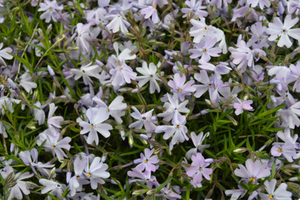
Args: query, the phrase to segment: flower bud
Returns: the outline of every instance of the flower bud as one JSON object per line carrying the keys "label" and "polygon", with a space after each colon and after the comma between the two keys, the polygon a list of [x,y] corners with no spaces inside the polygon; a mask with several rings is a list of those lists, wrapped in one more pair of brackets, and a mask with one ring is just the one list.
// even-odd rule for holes
{"label": "flower bud", "polygon": [[51,67],[50,65],[47,65],[48,70],[50,75],[53,76],[55,75],[55,73]]}

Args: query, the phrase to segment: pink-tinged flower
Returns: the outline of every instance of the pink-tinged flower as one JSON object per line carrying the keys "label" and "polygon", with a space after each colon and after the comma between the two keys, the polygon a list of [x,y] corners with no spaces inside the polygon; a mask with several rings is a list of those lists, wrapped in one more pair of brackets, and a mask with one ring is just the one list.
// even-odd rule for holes
{"label": "pink-tinged flower", "polygon": [[284,142],[286,143],[273,143],[273,147],[271,149],[271,153],[274,157],[278,157],[282,155],[287,161],[292,162],[293,162],[293,157],[297,156],[296,155],[296,150],[293,144],[289,142]]}
{"label": "pink-tinged flower", "polygon": [[212,169],[209,168],[205,168],[207,167],[211,164],[210,163],[205,162],[205,160],[201,153],[197,153],[195,157],[193,154],[192,158],[192,162],[193,161],[190,167],[188,168],[187,173],[188,176],[193,178],[192,183],[194,185],[197,187],[201,187],[202,185],[201,183],[203,179],[202,176],[204,176],[207,180],[211,180],[210,176],[212,173]]}
{"label": "pink-tinged flower", "polygon": [[152,19],[153,23],[158,23],[160,20],[158,16],[158,11],[157,13],[156,5],[151,5],[153,6],[148,6],[142,9],[141,8],[141,12],[140,10],[141,14],[145,15],[144,18],[147,19],[151,17],[152,15]]}
{"label": "pink-tinged flower", "polygon": [[213,57],[218,57],[221,52],[221,48],[219,47],[214,47],[217,42],[217,38],[214,38],[210,36],[207,36],[205,40],[201,40],[199,44],[195,45],[196,48],[194,49],[190,49],[189,52],[191,53],[190,58],[194,59],[197,58],[201,57],[199,61],[206,62],[207,62],[211,59],[211,55]]}
{"label": "pink-tinged flower", "polygon": [[195,13],[194,17],[198,16],[200,18],[205,17],[209,14],[207,13],[209,12],[205,11],[206,7],[201,5],[202,3],[201,1],[191,0],[186,0],[185,3],[189,8],[183,8],[181,9],[182,13],[184,13],[185,14],[181,17],[187,17],[188,13],[192,13],[193,12]]}
{"label": "pink-tinged flower", "polygon": [[12,53],[12,49],[9,47],[7,47],[3,49],[1,48],[3,47],[3,43],[0,43],[0,48],[1,50],[2,49],[1,51],[0,49],[0,60],[0,64],[5,64],[3,65],[7,66],[4,60],[3,59],[3,58],[11,60],[13,57],[13,56],[7,53]]}
{"label": "pink-tinged flower", "polygon": [[39,146],[45,141],[44,145],[42,146],[46,148],[45,151],[47,152],[51,152],[53,156],[56,156],[60,162],[64,157],[68,157],[67,156],[62,149],[70,150],[70,146],[71,147],[69,143],[71,142],[71,138],[70,137],[66,137],[62,139],[60,137],[58,133],[56,136],[52,136],[50,129],[46,129],[45,131],[39,134],[38,138],[37,143]]}
{"label": "pink-tinged flower", "polygon": [[168,84],[171,88],[171,90],[172,92],[177,94],[180,100],[183,101],[185,97],[185,96],[190,95],[194,92],[196,91],[196,89],[193,85],[195,81],[193,80],[191,80],[186,83],[185,84],[186,78],[187,77],[183,74],[181,77],[179,73],[176,73],[174,76],[173,80],[170,80],[168,83]]}
{"label": "pink-tinged flower", "polygon": [[77,80],[82,77],[85,85],[89,85],[89,83],[93,83],[93,82],[90,77],[94,77],[98,79],[102,78],[101,77],[99,73],[100,72],[102,68],[98,65],[92,65],[92,63],[89,63],[89,64],[81,66],[80,70],[78,69],[71,69],[71,73],[72,73],[75,75],[74,79]]}
{"label": "pink-tinged flower", "polygon": [[269,171],[272,169],[268,168],[267,164],[260,163],[262,162],[258,160],[257,159],[254,163],[251,158],[246,161],[246,169],[243,165],[239,164],[238,163],[239,169],[235,169],[234,173],[235,173],[236,176],[240,177],[248,182],[252,181],[252,183],[257,183],[257,180],[262,178],[270,176],[271,172]]}
{"label": "pink-tinged flower", "polygon": [[[138,82],[139,87],[143,87],[146,83],[150,81],[150,85],[149,90],[150,90],[150,94],[153,94],[156,89],[159,94],[160,92],[160,88],[157,82],[157,81],[161,81],[157,72],[157,68],[155,64],[154,63],[150,63],[149,65],[149,69],[147,66],[147,62],[143,61],[142,66],[142,68],[138,67],[135,69],[142,74],[144,75],[142,76],[138,76],[137,75],[136,80],[140,82]],[[160,65],[160,63],[157,64]]]}
{"label": "pink-tinged flower", "polygon": [[292,45],[292,43],[289,37],[291,37],[299,41],[300,41],[300,28],[291,29],[299,20],[298,16],[297,18],[296,16],[293,20],[291,15],[287,15],[285,18],[284,22],[283,24],[279,17],[275,17],[273,20],[273,23],[269,23],[269,27],[266,31],[270,36],[268,39],[271,41],[275,41],[279,36],[280,38],[277,44],[280,47],[287,46],[285,47],[290,48]]}
{"label": "pink-tinged flower", "polygon": [[174,116],[176,111],[180,112],[181,113],[189,113],[190,110],[185,106],[188,104],[188,100],[184,101],[180,103],[178,97],[176,93],[172,96],[171,95],[167,93],[168,102],[165,103],[164,106],[166,109],[167,110],[163,113],[160,113],[156,116],[160,117],[164,117],[163,120],[168,121],[172,120]]}
{"label": "pink-tinged flower", "polygon": [[243,110],[247,110],[249,111],[254,109],[249,105],[253,103],[253,101],[251,100],[242,101],[238,98],[235,98],[240,102],[238,103],[234,103],[233,106],[236,110],[235,113],[236,115],[240,115],[242,112],[243,114]]}
{"label": "pink-tinged flower", "polygon": [[89,122],[83,121],[82,121],[78,124],[83,128],[80,133],[81,134],[85,134],[89,132],[88,138],[87,139],[87,143],[91,145],[94,140],[97,146],[99,142],[99,138],[97,132],[104,136],[105,138],[109,138],[110,134],[109,130],[113,129],[111,125],[106,123],[101,123],[108,119],[109,115],[108,114],[107,109],[102,107],[103,108],[90,108],[86,111],[87,121]]}
{"label": "pink-tinged flower", "polygon": [[282,182],[276,190],[275,190],[277,182],[276,179],[273,179],[270,181],[267,180],[264,182],[265,188],[268,194],[265,194],[260,192],[259,195],[261,198],[261,200],[271,200],[269,199],[276,200],[292,200],[292,193],[288,191],[287,190],[287,184],[283,183]]}
{"label": "pink-tinged flower", "polygon": [[147,132],[152,132],[156,127],[154,123],[153,122],[152,117],[152,113],[154,109],[151,110],[147,112],[142,114],[133,106],[132,107],[132,108],[134,111],[131,115],[133,118],[139,120],[129,125],[129,128],[133,128],[140,129],[144,126]]}
{"label": "pink-tinged flower", "polygon": [[199,135],[196,135],[195,132],[191,132],[191,138],[193,143],[196,148],[193,148],[189,150],[186,154],[186,156],[189,160],[192,156],[192,155],[196,156],[198,151],[202,153],[204,149],[209,147],[210,146],[209,144],[203,145],[202,144],[206,137],[207,138],[209,136],[209,132],[207,132],[204,136],[203,132],[200,132]]}
{"label": "pink-tinged flower", "polygon": [[[153,155],[155,149],[149,150],[151,149],[145,148],[144,152],[145,154],[142,153],[140,154],[141,158],[137,159],[134,160],[134,163],[139,165],[135,166],[141,171],[143,171],[145,168],[145,171],[152,172],[150,171],[155,172],[157,168],[155,164],[156,164],[160,161],[159,160],[157,155],[152,156],[152,153]],[[141,164],[138,164],[139,163]]]}
{"label": "pink-tinged flower", "polygon": [[45,0],[45,3],[41,3],[39,4],[40,8],[39,7],[38,11],[46,11],[41,15],[41,19],[47,19],[45,20],[48,24],[50,22],[51,18],[55,23],[60,17],[58,11],[63,9],[63,5],[59,6],[58,5],[56,1],[57,0],[53,0],[52,2],[48,0]]}
{"label": "pink-tinged flower", "polygon": [[118,96],[111,102],[109,106],[106,105],[99,97],[95,96],[93,99],[97,104],[98,109],[99,108],[102,107],[106,108],[107,111],[109,115],[111,115],[118,123],[122,123],[123,122],[121,118],[121,116],[123,116],[125,115],[125,111],[123,111],[127,108],[127,104],[125,103],[123,103],[124,97],[120,96]]}
{"label": "pink-tinged flower", "polygon": [[91,187],[92,189],[96,189],[99,183],[100,184],[104,184],[106,182],[102,179],[104,178],[108,178],[110,175],[110,173],[105,171],[108,169],[108,165],[102,162],[100,157],[95,157],[90,165],[88,164],[83,172],[86,177],[86,178],[90,180]]}

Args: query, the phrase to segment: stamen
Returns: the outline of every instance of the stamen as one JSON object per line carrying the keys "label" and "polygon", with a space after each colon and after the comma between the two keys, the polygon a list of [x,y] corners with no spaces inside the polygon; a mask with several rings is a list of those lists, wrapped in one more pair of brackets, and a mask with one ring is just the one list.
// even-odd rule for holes
{"label": "stamen", "polygon": [[92,175],[89,173],[86,175],[89,177]]}
{"label": "stamen", "polygon": [[180,128],[180,125],[175,126],[178,128]]}
{"label": "stamen", "polygon": [[204,47],[203,52],[206,52],[206,49]]}
{"label": "stamen", "polygon": [[90,128],[93,129],[94,125],[92,124]]}
{"label": "stamen", "polygon": [[119,67],[119,70],[122,70],[122,67]]}
{"label": "stamen", "polygon": [[202,167],[199,167],[199,171],[202,171]]}
{"label": "stamen", "polygon": [[49,8],[50,12],[53,8],[51,7]]}
{"label": "stamen", "polygon": [[120,65],[120,61],[118,61],[118,65]]}
{"label": "stamen", "polygon": [[148,159],[145,159],[144,162],[147,163],[148,161]]}
{"label": "stamen", "polygon": [[274,197],[275,196],[271,195],[270,194],[269,199],[273,199]]}
{"label": "stamen", "polygon": [[53,144],[52,149],[55,149],[55,146]]}
{"label": "stamen", "polygon": [[252,177],[252,179],[251,177],[249,181],[251,181],[255,182],[255,178]]}
{"label": "stamen", "polygon": [[155,5],[151,6],[155,9],[156,9],[156,6]]}
{"label": "stamen", "polygon": [[282,152],[282,149],[278,149],[277,152],[280,152],[278,153]]}
{"label": "stamen", "polygon": [[181,89],[178,89],[178,92],[181,92]]}

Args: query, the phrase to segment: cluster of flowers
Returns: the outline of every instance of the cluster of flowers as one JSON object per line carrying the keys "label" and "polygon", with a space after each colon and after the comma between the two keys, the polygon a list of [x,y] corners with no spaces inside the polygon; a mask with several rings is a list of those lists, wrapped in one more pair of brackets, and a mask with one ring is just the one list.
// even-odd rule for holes
{"label": "cluster of flowers", "polygon": [[[300,88],[300,48],[292,48],[300,42],[300,28],[298,28],[300,2],[296,0],[242,0],[235,2],[228,0],[186,0],[182,6],[175,1],[159,0],[125,0],[115,3],[109,0],[81,1],[34,0],[23,10],[16,4],[0,0],[0,9],[6,12],[21,12],[20,23],[33,24],[32,35],[24,35],[12,42],[0,42],[0,82],[1,86],[0,109],[0,132],[3,137],[1,164],[1,173],[4,199],[22,199],[23,195],[46,194],[47,198],[56,197],[60,199],[98,199],[102,196],[112,195],[101,186],[106,183],[122,187],[124,200],[128,197],[124,191],[131,184],[143,185],[149,189],[136,191],[129,194],[167,199],[182,199],[184,193],[203,188],[204,184],[211,186],[203,198],[210,199],[216,185],[232,199],[244,198],[247,194],[248,199],[292,199],[300,189],[299,185],[285,183],[287,179],[279,173],[285,169],[288,175],[300,168],[300,144],[295,130],[300,126],[300,102],[296,99]],[[266,135],[273,147],[260,158],[267,144],[261,147],[246,159],[236,159],[239,164],[232,164],[229,157],[213,157],[213,149],[218,143],[210,144],[215,130],[196,128],[188,122],[213,113],[225,113],[231,125],[237,125],[236,119],[256,115],[248,111],[254,111],[263,104],[264,109],[275,110],[268,128],[274,127],[272,135]],[[118,168],[122,170],[132,165],[138,165],[127,171],[128,181],[115,176],[113,161],[106,164],[107,157],[104,139],[122,137],[121,143],[128,138],[130,148],[139,147],[140,157]],[[164,160],[163,148],[171,154],[177,148],[184,149],[185,157],[176,165],[168,164],[175,169],[183,179],[181,183],[169,181],[166,186],[157,181],[163,177],[157,173],[168,161]],[[17,131],[12,115],[16,112],[31,116],[30,121],[36,121],[38,126],[29,127],[35,135],[34,144],[22,145],[18,142]],[[229,165],[238,186],[219,186],[214,170],[226,161]],[[12,26],[16,16],[0,14],[0,23]],[[76,109],[69,115],[67,110],[58,108],[60,102],[70,103]],[[239,146],[234,153],[251,150]],[[50,152],[53,158],[45,162],[37,162],[50,157],[46,152]],[[183,147],[191,140],[195,148]],[[140,140],[145,146],[135,145],[133,140]],[[47,82],[50,78],[51,83],[43,87],[39,81]],[[48,94],[41,87],[54,88]],[[205,107],[197,107],[199,101],[206,102]],[[51,39],[51,32],[55,29],[58,33]],[[296,174],[288,181],[298,181]],[[93,152],[104,152],[101,158]],[[48,100],[43,100],[42,95],[48,95]],[[9,141],[10,153],[5,147]],[[179,185],[184,183],[191,186],[185,187]],[[287,56],[280,55],[282,49]],[[159,102],[153,106],[148,102]],[[76,143],[83,144],[82,150]],[[20,166],[26,169],[17,171]],[[31,194],[34,188],[40,189]],[[41,26],[44,21],[48,27]],[[162,185],[161,191],[155,190]],[[3,40],[8,37],[0,35]],[[36,59],[30,60],[30,55]],[[118,145],[118,141],[111,144]]]}

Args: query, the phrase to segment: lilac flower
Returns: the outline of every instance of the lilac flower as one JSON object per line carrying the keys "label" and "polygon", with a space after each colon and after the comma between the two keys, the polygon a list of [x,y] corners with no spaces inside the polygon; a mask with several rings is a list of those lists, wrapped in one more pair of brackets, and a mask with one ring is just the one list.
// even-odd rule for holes
{"label": "lilac flower", "polygon": [[254,163],[251,158],[246,161],[246,169],[243,165],[239,164],[238,163],[239,169],[235,169],[234,173],[236,174],[234,175],[241,177],[243,181],[244,180],[246,180],[248,182],[252,181],[252,183],[257,183],[257,180],[262,178],[267,177],[271,174],[270,170],[271,169],[267,167],[267,164],[263,164],[258,160],[257,159]]}
{"label": "lilac flower", "polygon": [[238,200],[236,199],[242,198],[246,195],[247,191],[248,190],[246,190],[242,187],[239,185],[238,186],[239,189],[230,190],[226,190],[225,193],[228,197],[228,195],[232,195],[230,199],[231,200]]}
{"label": "lilac flower", "polygon": [[268,194],[265,194],[260,192],[259,195],[261,198],[261,200],[270,200],[268,199],[277,200],[291,200],[292,198],[292,193],[288,191],[287,190],[287,184],[283,183],[282,182],[276,190],[275,191],[276,183],[277,183],[276,179],[273,179],[270,181],[267,180],[264,182],[265,188]]}
{"label": "lilac flower", "polygon": [[142,153],[140,154],[141,158],[133,160],[135,164],[140,163],[140,164],[135,167],[141,171],[143,171],[145,168],[145,171],[151,172],[151,171],[155,172],[157,168],[155,165],[156,164],[159,162],[158,156],[156,155],[152,156],[152,153],[153,155],[155,149],[149,150],[151,149],[145,148],[144,153],[145,151],[145,155]]}
{"label": "lilac flower", "polygon": [[98,183],[103,184],[106,182],[102,179],[104,178],[108,178],[110,175],[110,173],[106,171],[108,167],[108,165],[107,164],[103,164],[100,157],[95,157],[91,164],[90,165],[86,165],[86,167],[84,171],[85,176],[90,180],[91,188],[96,190]]}
{"label": "lilac flower", "polygon": [[184,101],[181,103],[179,103],[178,97],[176,93],[172,96],[171,95],[167,93],[168,102],[165,103],[164,106],[166,109],[167,110],[163,113],[160,113],[156,116],[163,117],[164,117],[163,120],[168,121],[172,120],[176,111],[177,111],[181,113],[189,113],[190,110],[185,106],[188,104],[188,100]]}
{"label": "lilac flower", "polygon": [[253,101],[251,100],[242,101],[238,98],[236,96],[236,99],[240,102],[238,103],[234,103],[233,106],[236,110],[235,113],[237,115],[241,115],[239,114],[243,113],[243,110],[253,110],[253,108],[249,105],[253,103]]}
{"label": "lilac flower", "polygon": [[112,75],[111,79],[112,81],[112,85],[118,87],[125,85],[125,83],[131,83],[131,80],[135,80],[137,75],[132,69],[132,68],[127,65],[126,64],[124,59],[118,66],[114,66],[114,69],[112,69],[108,72]]}
{"label": "lilac flower", "polygon": [[45,20],[48,24],[50,22],[51,18],[55,23],[60,17],[60,16],[58,12],[59,11],[63,9],[63,5],[59,6],[58,5],[56,1],[57,0],[53,0],[51,3],[49,0],[45,0],[45,3],[41,3],[39,4],[40,8],[39,7],[38,11],[47,11],[41,15],[41,19],[47,19]]}
{"label": "lilac flower", "polygon": [[273,76],[271,75],[276,75],[276,77],[278,80],[283,79],[285,83],[286,81],[290,75],[291,70],[285,66],[267,66],[268,69],[269,67],[268,74],[268,75]]}
{"label": "lilac flower", "polygon": [[152,120],[152,113],[154,109],[151,110],[147,112],[142,114],[133,106],[132,107],[132,108],[134,111],[131,115],[133,118],[139,120],[129,125],[129,128],[133,128],[140,129],[144,126],[147,132],[152,132],[156,127]]}
{"label": "lilac flower", "polygon": [[299,41],[300,41],[300,28],[291,29],[299,20],[299,18],[297,17],[293,19],[291,15],[287,15],[285,18],[284,23],[279,19],[281,18],[276,17],[273,19],[273,23],[269,23],[269,28],[265,31],[271,36],[268,38],[271,42],[272,41],[276,40],[279,35],[280,38],[277,44],[280,47],[287,46],[285,47],[290,48],[292,45],[292,43],[290,39],[289,40],[289,36]]}
{"label": "lilac flower", "polygon": [[217,38],[214,38],[210,36],[207,36],[205,40],[201,40],[199,44],[195,45],[196,49],[190,49],[189,52],[191,53],[190,58],[197,58],[201,56],[201,58],[199,61],[207,62],[211,59],[211,55],[213,57],[218,57],[221,52],[221,48],[219,47],[214,47],[217,41]]}
{"label": "lilac flower", "polygon": [[55,196],[60,199],[65,199],[62,195],[66,189],[66,185],[64,184],[59,183],[58,181],[43,179],[39,179],[39,183],[45,186],[41,191],[42,194],[48,194],[48,193]]}
{"label": "lilac flower", "polygon": [[101,78],[99,72],[101,71],[101,67],[98,65],[92,65],[92,63],[89,63],[89,64],[81,66],[80,69],[71,69],[71,74],[72,72],[75,76],[74,79],[77,80],[82,77],[85,85],[89,85],[89,83],[93,83],[93,82],[90,77],[94,77],[98,79],[100,79]]}
{"label": "lilac flower", "polygon": [[[143,61],[142,66],[142,68],[138,67],[135,69],[142,74],[144,75],[142,76],[138,76],[137,75],[136,80],[140,81],[138,83],[139,87],[143,87],[148,81],[150,81],[150,85],[149,90],[150,88],[150,94],[153,94],[156,89],[159,94],[160,92],[160,88],[157,82],[157,81],[161,81],[157,72],[157,68],[154,63],[150,63],[149,65],[149,69],[147,66],[147,62]],[[157,64],[160,65],[160,63]]]}
{"label": "lilac flower", "polygon": [[175,186],[170,187],[170,184],[168,184],[167,187],[162,188],[162,190],[160,191],[162,194],[159,193],[154,196],[159,197],[161,197],[162,200],[167,200],[165,199],[174,200],[181,199],[182,196],[180,195],[181,193],[180,187],[175,185]]}
{"label": "lilac flower", "polygon": [[3,49],[1,48],[3,47],[3,43],[0,43],[0,48],[1,50],[2,49],[1,51],[0,49],[0,60],[0,64],[5,64],[3,65],[7,66],[4,60],[3,59],[3,58],[8,59],[9,59],[9,60],[13,58],[13,56],[7,53],[12,53],[12,49],[9,47],[7,47]]}
{"label": "lilac flower", "polygon": [[34,120],[38,121],[39,126],[40,125],[44,124],[45,120],[45,113],[43,109],[43,107],[47,106],[45,105],[42,106],[40,102],[39,101],[34,104],[34,105],[38,107],[40,109],[34,108],[33,107],[34,116],[35,116]]}
{"label": "lilac flower", "polygon": [[45,151],[47,152],[51,152],[54,157],[56,155],[59,161],[60,161],[65,157],[67,157],[63,150],[61,149],[64,149],[69,150],[71,146],[70,147],[69,143],[71,140],[71,138],[70,137],[66,137],[62,139],[60,137],[58,133],[56,136],[52,136],[51,130],[50,129],[46,129],[45,131],[39,134],[37,141],[37,144],[40,146],[45,140],[44,146],[42,146],[46,148]]}
{"label": "lilac flower", "polygon": [[87,143],[91,145],[94,140],[97,146],[99,142],[98,134],[96,133],[98,132],[106,138],[110,136],[110,134],[109,130],[113,129],[111,125],[106,123],[101,123],[108,119],[109,116],[107,112],[107,109],[102,107],[103,108],[90,108],[86,111],[86,115],[89,122],[89,123],[85,121],[82,121],[78,124],[83,128],[80,133],[81,134],[86,134],[88,131],[89,133],[87,140]]}
{"label": "lilac flower", "polygon": [[209,132],[208,132],[204,135],[203,136],[203,132],[200,132],[198,136],[194,133],[196,132],[191,132],[191,138],[193,143],[196,148],[193,148],[189,150],[186,154],[186,156],[189,160],[194,154],[196,156],[198,151],[200,151],[202,153],[204,149],[209,147],[210,146],[209,144],[203,145],[202,144],[205,139],[205,138],[209,136]]}
{"label": "lilac flower", "polygon": [[292,82],[295,81],[297,81],[294,83],[293,90],[293,91],[297,90],[295,91],[300,92],[300,61],[298,61],[296,65],[296,66],[292,64],[290,66],[290,78]]}
{"label": "lilac flower", "polygon": [[183,101],[186,95],[191,95],[191,93],[196,91],[196,88],[192,85],[194,84],[194,80],[191,80],[186,83],[185,84],[186,78],[187,77],[183,74],[181,77],[179,73],[176,73],[174,76],[173,80],[170,80],[168,83],[168,84],[171,88],[171,90],[173,93],[177,93],[178,96],[181,101]]}
{"label": "lilac flower", "polygon": [[[57,108],[54,103],[50,103],[52,104],[49,104],[49,108],[47,124],[49,129],[51,129],[51,133],[53,134],[57,134],[57,131],[52,130],[56,128],[61,128],[61,127],[60,123],[64,120],[62,116],[53,116],[53,115]],[[58,135],[54,135],[52,136],[56,136]]]}
{"label": "lilac flower", "polygon": [[206,17],[208,14],[208,12],[203,9],[206,9],[206,6],[202,6],[201,4],[203,3],[201,1],[191,0],[186,0],[185,3],[189,8],[183,8],[181,9],[182,13],[184,13],[185,14],[181,17],[187,17],[188,13],[195,13],[194,17],[198,16],[199,18]]}
{"label": "lilac flower", "polygon": [[15,175],[12,176],[14,176],[13,181],[16,184],[13,187],[9,188],[10,194],[8,197],[8,200],[13,200],[11,199],[15,198],[19,200],[23,199],[22,191],[25,195],[31,194],[30,193],[29,186],[27,182],[23,181],[23,179],[26,179],[31,177],[35,174],[31,174],[28,172],[23,173],[23,174],[19,172]]}
{"label": "lilac flower", "polygon": [[129,177],[131,177],[130,181],[129,179],[129,184],[133,183],[138,181],[144,184],[146,183],[147,187],[151,189],[154,186],[159,186],[159,183],[157,181],[155,176],[151,176],[151,171],[147,171],[143,172],[139,169],[137,168],[133,168],[132,171],[128,171],[127,173]]}
{"label": "lilac flower", "polygon": [[99,108],[102,107],[106,108],[107,112],[119,123],[120,123],[124,122],[122,121],[121,116],[123,116],[125,115],[125,111],[123,111],[127,108],[127,104],[125,103],[123,103],[124,97],[120,96],[118,96],[111,102],[109,106],[106,105],[99,97],[95,96],[94,98],[93,96],[93,102],[94,100],[97,104],[98,109]]}
{"label": "lilac flower", "polygon": [[210,176],[212,173],[212,169],[208,168],[205,167],[207,167],[211,164],[206,162],[205,161],[205,160],[201,153],[197,153],[195,157],[193,154],[192,158],[192,162],[193,161],[191,165],[188,169],[187,174],[189,177],[193,177],[193,179],[192,184],[196,186],[197,187],[201,187],[202,185],[201,183],[203,178],[201,177],[204,176],[207,180],[211,180]]}
{"label": "lilac flower", "polygon": [[142,14],[146,16],[143,18],[147,19],[151,17],[152,15],[152,19],[153,23],[158,23],[160,20],[158,16],[158,11],[157,13],[156,5],[153,4],[152,6],[148,6],[140,10],[142,11],[140,11],[141,13]]}

